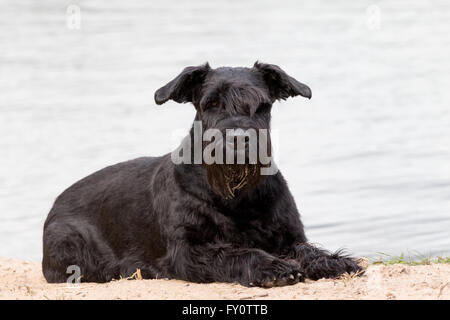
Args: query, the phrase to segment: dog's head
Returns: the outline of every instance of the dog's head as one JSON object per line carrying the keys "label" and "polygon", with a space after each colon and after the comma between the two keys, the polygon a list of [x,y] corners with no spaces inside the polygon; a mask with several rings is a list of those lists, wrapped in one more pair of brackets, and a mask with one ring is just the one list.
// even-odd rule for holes
{"label": "dog's head", "polygon": [[197,112],[195,119],[201,126],[202,163],[206,166],[209,184],[216,193],[225,198],[233,198],[237,192],[248,190],[264,180],[265,175],[261,173],[261,169],[271,165],[270,116],[272,105],[276,100],[285,99],[299,95],[304,97],[311,98],[311,91],[309,87],[301,83],[287,74],[279,66],[256,62],[252,68],[237,68],[225,67],[213,69],[207,63],[203,65],[187,67],[174,79],[155,92],[155,100],[157,104],[162,104],[169,100],[173,100],[179,103],[192,102]]}

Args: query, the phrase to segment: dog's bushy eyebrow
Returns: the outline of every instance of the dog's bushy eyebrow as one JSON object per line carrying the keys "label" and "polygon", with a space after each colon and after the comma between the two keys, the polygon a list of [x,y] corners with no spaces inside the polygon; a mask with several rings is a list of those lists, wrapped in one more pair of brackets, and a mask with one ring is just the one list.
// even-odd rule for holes
{"label": "dog's bushy eyebrow", "polygon": [[253,115],[261,104],[271,104],[270,98],[266,92],[263,89],[243,83],[232,83],[224,82],[210,89],[206,84],[203,98],[201,101],[202,109],[208,108],[211,104],[216,103],[232,114],[246,114]]}

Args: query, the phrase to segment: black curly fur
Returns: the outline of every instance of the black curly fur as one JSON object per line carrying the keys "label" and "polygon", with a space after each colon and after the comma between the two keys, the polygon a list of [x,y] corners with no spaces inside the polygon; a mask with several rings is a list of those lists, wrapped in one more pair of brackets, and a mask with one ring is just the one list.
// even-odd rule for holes
{"label": "black curly fur", "polygon": [[[104,282],[130,276],[139,268],[144,278],[166,277],[198,282],[238,282],[244,285],[268,287],[293,284],[307,278],[337,277],[341,274],[360,270],[354,259],[339,252],[332,254],[308,243],[294,200],[281,173],[261,179],[247,190],[237,190],[233,198],[225,198],[211,187],[205,164],[173,164],[169,154],[161,157],[145,157],[107,167],[79,181],[58,197],[45,222],[43,244],[43,272],[48,282],[65,282],[68,276],[66,272],[68,265],[78,265],[81,269],[83,282]],[[271,106],[274,100],[300,95],[310,98],[311,92],[308,87],[289,76],[277,66],[258,63],[252,68],[221,68],[213,70],[207,65],[186,68],[178,77],[156,92],[155,99],[159,105],[170,99],[180,102],[192,102],[197,110],[196,120],[202,121],[204,128],[219,127],[269,128]]]}

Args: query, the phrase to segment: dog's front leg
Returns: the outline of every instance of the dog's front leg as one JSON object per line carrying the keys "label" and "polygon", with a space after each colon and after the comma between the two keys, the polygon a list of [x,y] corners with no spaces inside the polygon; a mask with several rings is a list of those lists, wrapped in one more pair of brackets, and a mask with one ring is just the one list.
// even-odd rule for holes
{"label": "dog's front leg", "polygon": [[299,262],[306,277],[313,280],[317,280],[321,278],[335,278],[345,273],[353,274],[362,270],[362,269],[357,263],[356,259],[345,255],[339,252],[333,253],[318,248],[308,243],[296,243],[286,257],[294,259]]}
{"label": "dog's front leg", "polygon": [[189,246],[178,242],[170,247],[167,255],[161,261],[161,266],[166,272],[168,277],[201,283],[204,282],[237,282],[246,286],[255,286],[268,287],[290,285],[305,280],[299,263],[292,259],[282,259],[274,256],[260,249],[248,248],[238,248],[225,244],[211,244],[196,246]]}

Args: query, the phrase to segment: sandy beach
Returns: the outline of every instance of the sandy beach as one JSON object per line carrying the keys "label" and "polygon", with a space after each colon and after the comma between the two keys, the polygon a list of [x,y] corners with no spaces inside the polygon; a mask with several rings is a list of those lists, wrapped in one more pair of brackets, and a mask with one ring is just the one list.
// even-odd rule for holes
{"label": "sandy beach", "polygon": [[234,299],[238,300],[259,299],[435,299],[446,300],[450,299],[450,264],[435,264],[414,266],[402,265],[370,265],[363,276],[356,278],[345,277],[335,280],[324,279],[317,281],[308,281],[291,286],[270,289],[254,288],[247,288],[237,284],[216,283],[210,284],[198,284],[175,280],[120,280],[104,284],[86,283],[71,287],[66,284],[48,284],[43,277],[39,263],[12,259],[0,259],[0,299],[52,299],[60,300],[83,299],[159,299],[163,300],[176,299]]}

